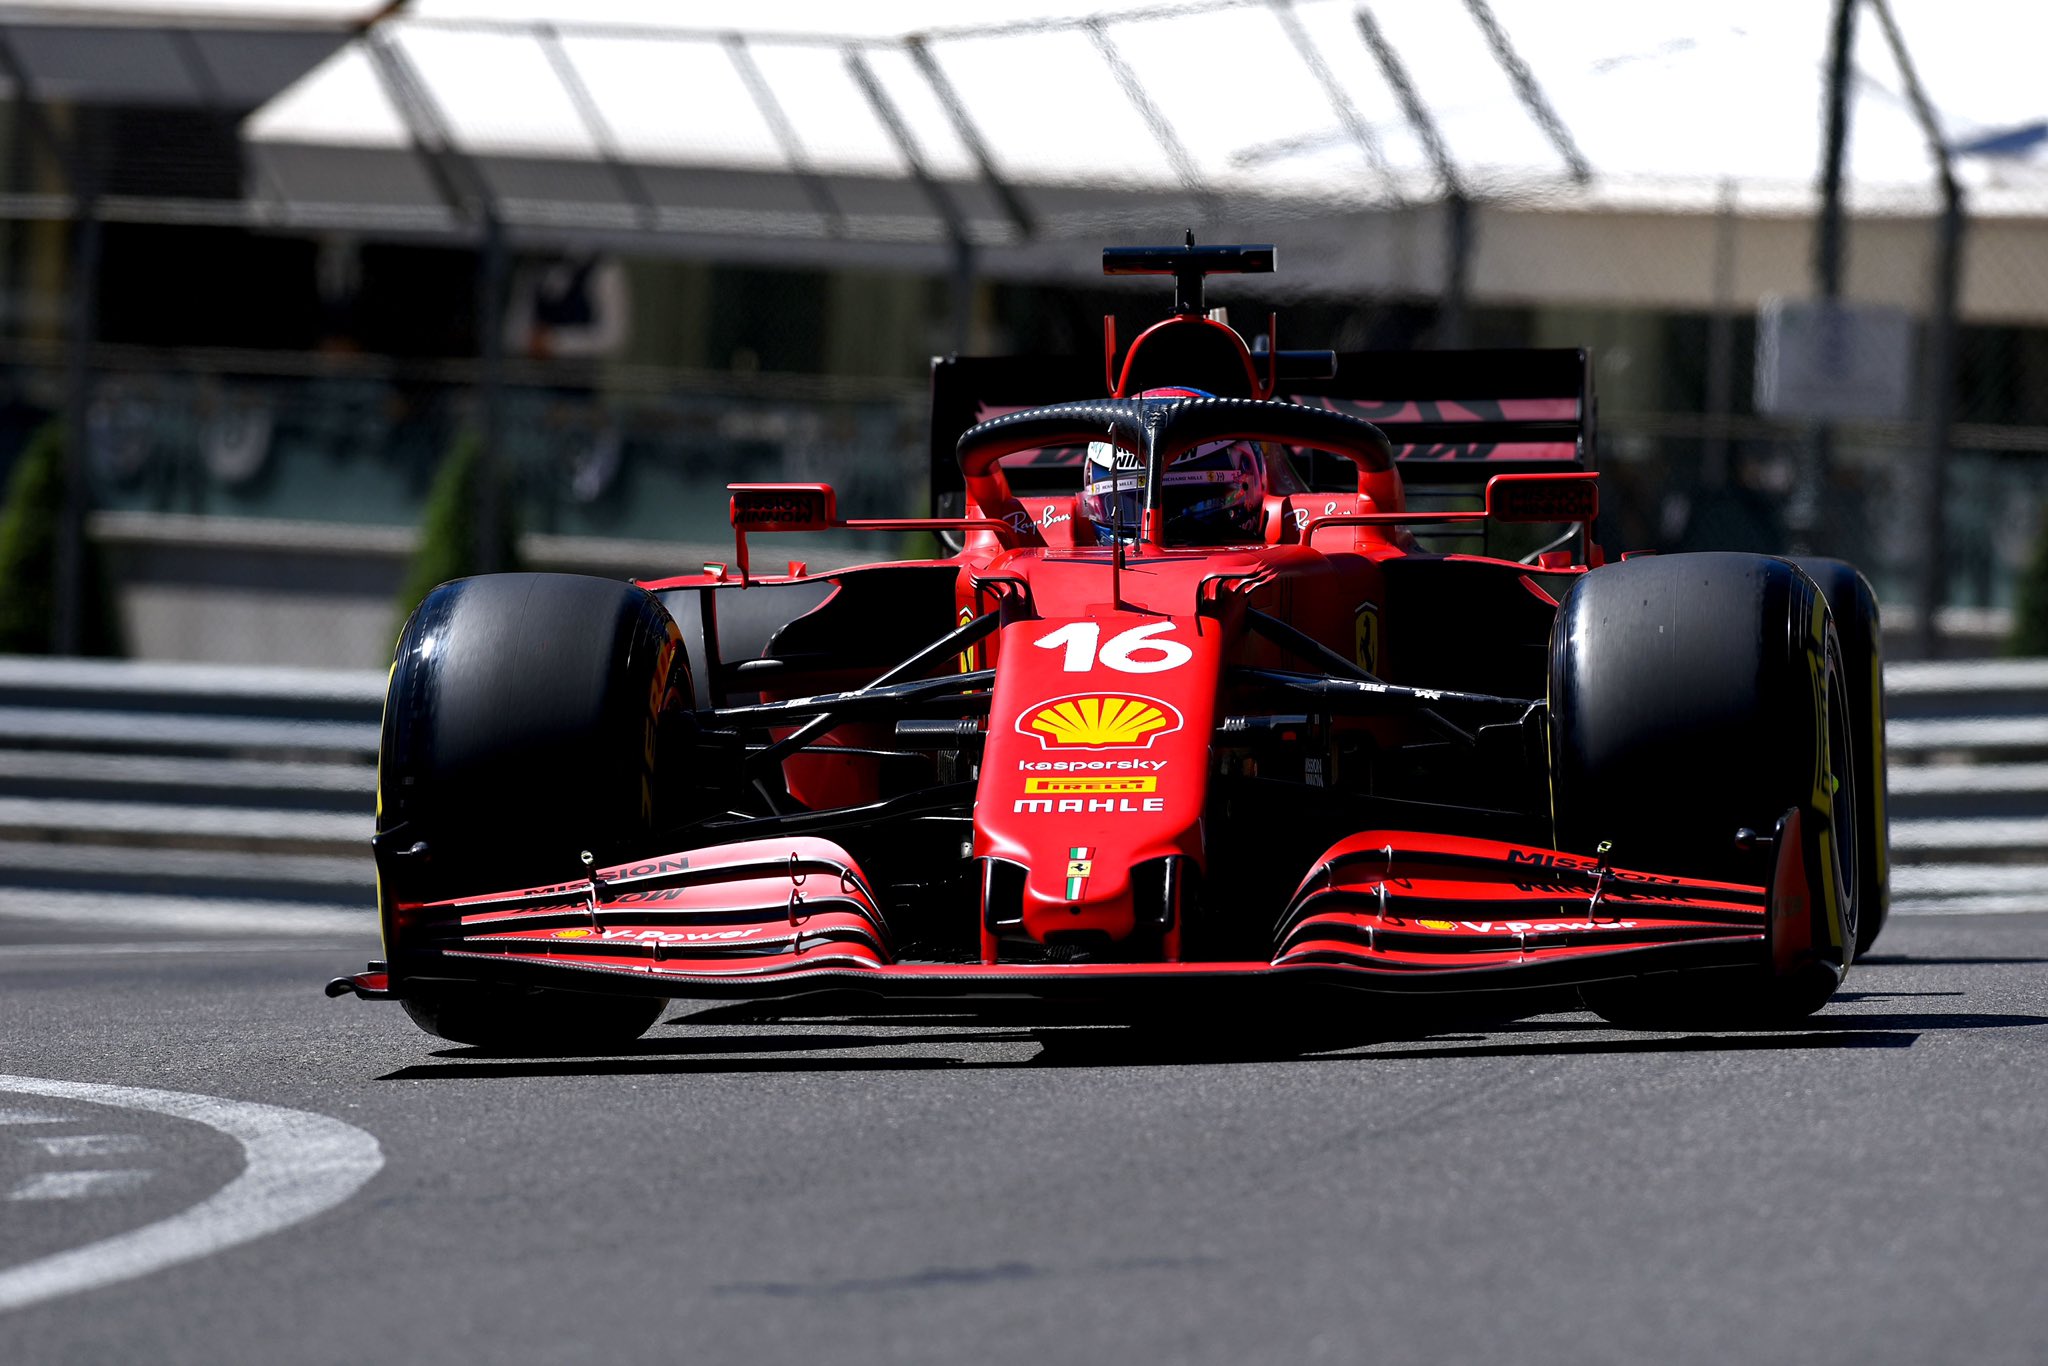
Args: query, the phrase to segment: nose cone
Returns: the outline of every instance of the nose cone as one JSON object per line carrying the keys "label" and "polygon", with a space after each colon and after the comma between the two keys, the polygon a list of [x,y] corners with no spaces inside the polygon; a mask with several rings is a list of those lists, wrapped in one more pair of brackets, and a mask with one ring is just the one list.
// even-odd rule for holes
{"label": "nose cone", "polygon": [[1107,613],[1099,617],[1018,622],[1002,630],[988,741],[977,794],[975,852],[1025,867],[1021,930],[1033,940],[1088,930],[1121,941],[1133,932],[1132,869],[1151,860],[1174,855],[1201,857],[1201,826],[1221,653],[1216,624],[1130,613]]}

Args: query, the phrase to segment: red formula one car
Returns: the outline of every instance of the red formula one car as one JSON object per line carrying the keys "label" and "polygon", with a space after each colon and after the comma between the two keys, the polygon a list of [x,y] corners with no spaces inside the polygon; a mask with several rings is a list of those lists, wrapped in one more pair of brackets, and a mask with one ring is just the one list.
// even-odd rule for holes
{"label": "red formula one car", "polygon": [[[566,575],[499,574],[443,584],[420,605],[399,641],[385,712],[376,849],[386,961],[329,988],[399,1001],[429,1032],[497,1048],[592,1048],[638,1036],[673,998],[1074,996],[1131,1003],[1217,990],[1264,994],[1271,1013],[1327,987],[1416,994],[1571,984],[1613,1021],[1742,1024],[1796,1018],[1826,1001],[1885,915],[1882,723],[1876,609],[1867,584],[1845,564],[1720,553],[1605,560],[1597,544],[1590,365],[1578,350],[1391,354],[1254,350],[1201,302],[1206,273],[1272,269],[1271,247],[1194,247],[1111,249],[1106,271],[1175,276],[1174,310],[1121,354],[1108,325],[1102,362],[955,358],[935,366],[933,518],[842,522],[827,485],[734,485],[735,567],[633,585]],[[819,574],[752,574],[748,537],[837,527],[945,532],[954,554]]]}

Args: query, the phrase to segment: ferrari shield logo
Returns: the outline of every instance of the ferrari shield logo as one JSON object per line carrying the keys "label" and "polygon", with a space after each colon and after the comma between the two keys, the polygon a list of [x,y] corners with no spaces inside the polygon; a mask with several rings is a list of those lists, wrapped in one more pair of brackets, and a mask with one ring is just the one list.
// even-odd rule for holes
{"label": "ferrari shield logo", "polygon": [[1375,604],[1365,603],[1357,608],[1354,624],[1355,662],[1366,671],[1377,674],[1379,659],[1379,610]]}
{"label": "ferrari shield logo", "polygon": [[1070,901],[1079,900],[1084,893],[1087,880],[1092,874],[1092,847],[1070,847],[1067,866],[1066,899]]}

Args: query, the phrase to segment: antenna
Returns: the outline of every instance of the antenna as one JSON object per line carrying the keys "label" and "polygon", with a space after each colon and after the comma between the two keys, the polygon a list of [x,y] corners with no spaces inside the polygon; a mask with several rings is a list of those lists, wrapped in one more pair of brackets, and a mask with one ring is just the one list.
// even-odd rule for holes
{"label": "antenna", "polygon": [[1118,467],[1118,450],[1115,444],[1115,428],[1113,424],[1109,430],[1111,453],[1111,494],[1113,547],[1112,552],[1112,608],[1120,611],[1122,607],[1120,580],[1124,562],[1125,544],[1121,515],[1121,472]]}
{"label": "antenna", "polygon": [[1174,312],[1178,315],[1200,316],[1206,311],[1203,296],[1203,280],[1206,275],[1224,273],[1271,273],[1275,267],[1275,248],[1270,245],[1195,245],[1193,230],[1188,229],[1183,245],[1158,247],[1114,247],[1103,250],[1104,275],[1174,275],[1176,282]]}

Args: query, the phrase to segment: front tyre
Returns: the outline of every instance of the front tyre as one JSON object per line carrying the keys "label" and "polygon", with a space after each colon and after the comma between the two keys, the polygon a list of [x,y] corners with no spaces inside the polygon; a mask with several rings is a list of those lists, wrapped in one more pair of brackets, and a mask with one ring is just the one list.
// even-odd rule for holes
{"label": "front tyre", "polygon": [[400,1000],[406,1012],[423,1031],[452,1042],[474,1046],[489,1052],[528,1055],[600,1052],[634,1041],[657,1021],[668,1003],[658,998],[601,995],[498,984],[450,981],[416,985]]}
{"label": "front tyre", "polygon": [[1768,882],[1769,861],[1737,847],[1738,829],[1769,833],[1795,808],[1813,841],[1824,910],[1819,959],[1783,977],[1765,969],[1657,974],[1591,985],[1582,992],[1589,1006],[1613,1022],[1635,1025],[1761,1025],[1804,1017],[1828,1000],[1855,950],[1859,851],[1851,715],[1839,641],[1817,585],[1787,561],[1746,554],[1710,553],[1640,558],[1587,572],[1561,604],[1552,635],[1550,697],[1553,814],[1557,847],[1587,854],[1610,842],[1613,861],[1643,870],[1746,883]]}
{"label": "front tyre", "polygon": [[693,691],[676,626],[658,601],[632,584],[563,574],[500,574],[439,585],[423,600],[400,635],[387,695],[380,747],[377,837],[380,914],[395,987],[415,1022],[441,1038],[493,1048],[588,1047],[631,1041],[659,1017],[662,1001],[442,980],[406,981],[405,959],[430,927],[419,922],[418,903],[579,879],[582,851],[632,847],[660,827],[665,720]]}

